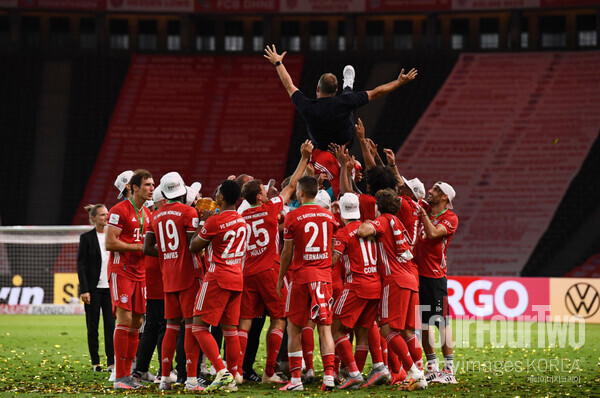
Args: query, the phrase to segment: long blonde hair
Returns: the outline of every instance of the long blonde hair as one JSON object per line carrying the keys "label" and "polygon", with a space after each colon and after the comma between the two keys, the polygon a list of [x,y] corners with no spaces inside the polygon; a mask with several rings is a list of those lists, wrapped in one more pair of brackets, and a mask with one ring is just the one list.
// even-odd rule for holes
{"label": "long blonde hair", "polygon": [[90,204],[84,207],[84,208],[89,214],[89,220],[91,225],[95,225],[94,218],[97,214],[99,208],[106,207],[104,204]]}

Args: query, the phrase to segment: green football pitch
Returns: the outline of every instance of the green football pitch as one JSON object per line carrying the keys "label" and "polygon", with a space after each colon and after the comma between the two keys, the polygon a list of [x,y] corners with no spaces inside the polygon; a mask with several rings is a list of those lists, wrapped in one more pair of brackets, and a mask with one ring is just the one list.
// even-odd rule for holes
{"label": "green football pitch", "polygon": [[[343,396],[347,395],[388,397],[407,396],[478,396],[517,397],[585,396],[590,397],[600,396],[600,325],[562,324],[542,324],[526,322],[477,322],[455,321],[453,325],[456,343],[454,359],[458,383],[454,385],[430,385],[426,391],[408,392],[397,391],[397,386],[380,386],[369,389],[323,393],[319,391],[320,384],[309,385],[303,393],[284,393],[291,396],[305,397],[322,395]],[[155,384],[133,392],[113,392],[108,380],[108,373],[92,373],[86,341],[85,320],[83,316],[1,315],[0,320],[0,396],[52,396],[57,394],[74,396],[126,395],[153,396],[186,394],[179,388],[166,393],[159,393]],[[253,383],[245,383],[236,394],[223,392],[214,395],[252,397],[282,394],[275,387]],[[261,344],[255,366],[257,373],[262,374],[265,357],[264,344]],[[318,376],[321,368],[317,349],[315,353],[315,365]],[[155,356],[150,369],[155,372],[158,364]],[[371,366],[368,359],[365,374]],[[438,358],[442,354],[438,348]]]}

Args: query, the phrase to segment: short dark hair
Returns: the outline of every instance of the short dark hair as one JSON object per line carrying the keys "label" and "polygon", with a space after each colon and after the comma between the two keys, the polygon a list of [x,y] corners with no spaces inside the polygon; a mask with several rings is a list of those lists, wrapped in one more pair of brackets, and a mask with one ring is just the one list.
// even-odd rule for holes
{"label": "short dark hair", "polygon": [[380,190],[385,189],[393,189],[395,190],[398,183],[398,179],[394,171],[391,167],[387,166],[382,166],[378,165],[371,168],[367,170],[366,175],[366,181],[369,186],[370,191],[368,192],[372,195]]}
{"label": "short dark hair", "polygon": [[298,180],[298,184],[297,186],[300,190],[304,192],[305,196],[311,198],[315,198],[318,192],[319,187],[317,179],[311,176],[303,176]]}
{"label": "short dark hair", "polygon": [[394,190],[388,188],[377,191],[375,195],[377,206],[381,214],[391,214],[395,215],[399,211],[401,206],[401,202],[397,194]]}
{"label": "short dark hair", "polygon": [[138,169],[134,171],[134,173],[129,182],[129,183],[133,194],[133,186],[136,185],[139,189],[141,186],[143,181],[145,180],[153,177],[151,173],[147,170],[143,169]]}
{"label": "short dark hair", "polygon": [[254,179],[245,183],[242,188],[241,192],[241,196],[248,201],[251,205],[257,204],[257,197],[261,192],[262,181],[259,179]]}
{"label": "short dark hair", "polygon": [[331,73],[324,73],[320,78],[318,82],[318,86],[323,94],[335,94],[338,88],[338,84],[337,77]]}
{"label": "short dark hair", "polygon": [[226,203],[230,205],[234,205],[240,197],[241,190],[239,186],[235,181],[229,180],[224,180],[219,187],[219,191],[223,197]]}

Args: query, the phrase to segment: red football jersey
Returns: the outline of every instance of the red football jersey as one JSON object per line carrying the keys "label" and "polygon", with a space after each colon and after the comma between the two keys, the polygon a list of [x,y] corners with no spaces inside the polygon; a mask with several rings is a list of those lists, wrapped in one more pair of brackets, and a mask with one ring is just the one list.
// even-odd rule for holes
{"label": "red football jersey", "polygon": [[421,224],[419,212],[420,203],[412,199],[406,195],[400,195],[401,207],[396,215],[406,228],[408,235],[409,243],[414,254],[414,249],[419,228],[420,223]]}
{"label": "red football jersey", "polygon": [[362,238],[357,235],[361,221],[355,221],[338,230],[335,237],[334,251],[338,252],[342,255],[341,259],[345,268],[345,285],[350,284],[359,297],[367,299],[379,299],[381,291],[381,280],[378,273],[377,260],[377,247],[374,237]]}
{"label": "red football jersey", "polygon": [[414,265],[412,260],[413,256],[408,241],[406,229],[396,216],[389,214],[383,214],[370,224],[375,228],[378,248],[379,271],[382,277],[384,285],[388,285],[391,281],[395,281],[400,287],[406,288],[414,291],[418,291],[418,283],[415,278],[412,269]]}
{"label": "red football jersey", "polygon": [[444,226],[447,232],[446,236],[435,239],[428,239],[425,234],[424,228],[421,223],[416,244],[415,257],[415,261],[418,266],[419,275],[430,278],[441,278],[447,275],[447,266],[446,257],[447,249],[453,237],[458,226],[458,219],[456,214],[447,208],[444,212],[438,215],[430,215],[430,219],[435,227],[439,224]]}
{"label": "red football jersey", "polygon": [[242,215],[248,225],[249,231],[248,243],[244,268],[244,276],[250,276],[272,268],[280,262],[279,240],[278,217],[283,210],[283,202],[282,197],[278,196],[273,198],[268,202],[260,206],[252,207],[245,210]]}
{"label": "red football jersey", "polygon": [[286,216],[284,226],[284,240],[294,240],[294,250],[292,262],[290,266],[293,281],[300,284],[320,281],[330,283],[332,282],[331,270],[332,266],[332,242],[334,225],[337,225],[332,213],[315,204],[311,203],[302,206],[290,212]]}
{"label": "red football jersey", "polygon": [[376,200],[374,196],[367,194],[358,194],[359,201],[360,219],[361,221],[370,220],[374,220],[376,217]]}
{"label": "red football jersey", "polygon": [[[111,208],[108,217],[108,226],[116,228],[121,231],[118,239],[129,244],[134,243],[143,245],[145,233],[150,223],[150,211],[144,206],[137,212],[130,200],[126,200],[117,204]],[[134,281],[143,281],[145,277],[144,253],[140,250],[131,252],[110,252],[109,267],[109,272],[122,275]],[[139,213],[140,219],[137,218]]]}
{"label": "red football jersey", "polygon": [[164,288],[164,292],[175,292],[185,290],[190,287],[198,276],[198,265],[194,263],[187,239],[187,233],[196,231],[199,220],[197,211],[193,208],[178,202],[165,204],[157,211],[153,213],[149,231],[155,233],[158,252],[158,258],[161,269]]}
{"label": "red football jersey", "polygon": [[202,239],[210,242],[205,251],[205,259],[207,267],[204,281],[209,281],[216,280],[221,288],[226,290],[239,291],[243,291],[243,270],[247,239],[247,225],[244,219],[234,210],[229,210],[209,217],[206,221],[201,231],[198,236]]}

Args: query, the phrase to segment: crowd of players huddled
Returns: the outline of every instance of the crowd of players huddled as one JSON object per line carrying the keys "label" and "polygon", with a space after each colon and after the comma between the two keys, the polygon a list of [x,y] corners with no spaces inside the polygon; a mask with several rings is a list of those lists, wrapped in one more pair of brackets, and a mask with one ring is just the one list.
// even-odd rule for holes
{"label": "crowd of players huddled", "polygon": [[[106,272],[116,324],[114,334],[114,389],[137,389],[148,377],[148,366],[158,335],[150,331],[162,329],[159,390],[172,390],[171,372],[175,351],[182,351],[186,366],[178,372],[179,379],[189,391],[237,390],[239,384],[257,382],[279,384],[282,391],[299,391],[317,379],[313,364],[314,332],[317,328],[323,370],[321,390],[366,388],[385,383],[398,384],[402,390],[425,389],[429,383],[456,383],[453,368],[452,332],[448,324],[446,253],[459,221],[452,209],[455,191],[447,182],[436,182],[427,192],[419,178],[405,179],[396,168],[394,152],[384,148],[385,162],[380,158],[375,144],[367,138],[361,120],[354,126],[352,110],[415,79],[416,70],[400,74],[397,80],[370,91],[353,92],[354,70],[350,65],[344,69],[344,92],[336,98],[337,80],[333,74],[324,74],[317,85],[317,100],[308,100],[293,84],[274,46],[265,51],[295,105],[307,124],[310,139],[300,145],[301,158],[293,174],[279,185],[273,179],[266,184],[245,174],[226,178],[209,198],[200,198],[200,183],[187,186],[178,172],[166,173],[157,185],[150,171],[141,169],[122,173],[114,183],[125,198],[108,211],[105,245],[110,254]],[[263,317],[271,318],[266,340],[266,364],[261,378],[252,369]],[[444,364],[440,372],[434,349],[431,325],[440,331]],[[210,363],[215,374],[210,384],[199,370],[203,357]],[[359,140],[364,166],[349,154],[347,146]],[[362,376],[368,352],[372,360],[370,374]],[[146,312],[146,325],[140,346],[139,331]],[[338,132],[336,137],[324,137],[329,128]],[[356,185],[363,179],[366,190],[362,193]],[[221,356],[221,337],[224,341],[225,362]]]}

